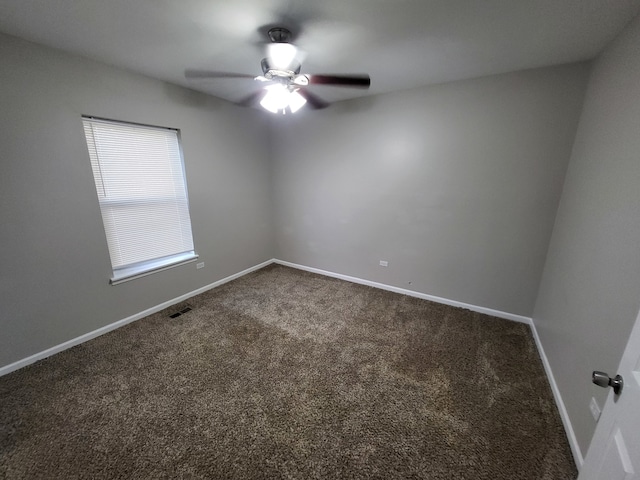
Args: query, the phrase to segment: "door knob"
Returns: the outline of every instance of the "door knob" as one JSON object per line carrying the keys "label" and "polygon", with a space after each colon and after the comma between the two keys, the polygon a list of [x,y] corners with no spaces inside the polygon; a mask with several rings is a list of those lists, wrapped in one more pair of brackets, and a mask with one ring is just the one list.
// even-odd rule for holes
{"label": "door knob", "polygon": [[592,376],[592,382],[597,385],[604,388],[611,386],[614,390],[614,394],[620,395],[624,384],[622,375],[616,375],[615,378],[610,378],[607,373],[598,371],[593,371]]}

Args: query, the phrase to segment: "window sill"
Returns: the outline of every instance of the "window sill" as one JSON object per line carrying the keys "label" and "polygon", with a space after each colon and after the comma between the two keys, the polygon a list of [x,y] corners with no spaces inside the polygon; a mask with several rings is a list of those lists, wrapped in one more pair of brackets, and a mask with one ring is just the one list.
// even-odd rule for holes
{"label": "window sill", "polygon": [[114,271],[109,284],[116,285],[149,275],[185,264],[194,262],[198,259],[198,255],[193,251],[174,255],[132,266]]}

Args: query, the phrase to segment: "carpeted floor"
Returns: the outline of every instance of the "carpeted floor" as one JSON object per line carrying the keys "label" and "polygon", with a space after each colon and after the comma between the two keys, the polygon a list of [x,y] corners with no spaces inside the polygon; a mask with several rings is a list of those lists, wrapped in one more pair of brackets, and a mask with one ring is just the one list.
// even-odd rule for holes
{"label": "carpeted floor", "polygon": [[[278,266],[272,265],[132,324],[0,378],[0,478],[73,479],[129,478],[322,479],[516,479],[554,480],[575,479],[577,475],[561,422],[528,326],[430,302]],[[172,320],[168,315],[187,306],[193,310]]]}

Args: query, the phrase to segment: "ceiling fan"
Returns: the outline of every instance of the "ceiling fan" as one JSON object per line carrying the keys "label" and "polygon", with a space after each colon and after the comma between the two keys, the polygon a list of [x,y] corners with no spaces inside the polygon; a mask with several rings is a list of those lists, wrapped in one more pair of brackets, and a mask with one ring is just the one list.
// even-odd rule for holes
{"label": "ceiling fan", "polygon": [[186,78],[191,79],[225,78],[252,79],[263,84],[261,88],[237,103],[244,106],[251,106],[259,104],[265,109],[274,113],[294,113],[306,104],[311,108],[318,109],[326,108],[329,104],[306,88],[311,85],[322,85],[355,88],[370,88],[370,78],[368,74],[345,75],[321,74],[300,74],[301,65],[297,58],[298,49],[290,42],[292,35],[288,29],[281,27],[274,27],[267,32],[271,42],[268,46],[267,53],[267,58],[262,59],[261,64],[263,75],[257,76],[247,74],[190,69],[185,71]]}

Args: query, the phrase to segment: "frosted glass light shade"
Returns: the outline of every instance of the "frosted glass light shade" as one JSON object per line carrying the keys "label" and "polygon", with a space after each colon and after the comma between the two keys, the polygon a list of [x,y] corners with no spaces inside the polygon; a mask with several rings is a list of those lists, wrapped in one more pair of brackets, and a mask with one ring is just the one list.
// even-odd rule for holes
{"label": "frosted glass light shade", "polygon": [[295,59],[297,53],[297,49],[294,45],[287,43],[273,43],[268,46],[268,55],[270,66],[275,69],[282,70],[287,70]]}
{"label": "frosted glass light shade", "polygon": [[264,88],[267,92],[267,93],[260,103],[262,107],[274,113],[284,109],[289,105],[290,92],[283,84],[275,84]]}
{"label": "frosted glass light shade", "polygon": [[300,109],[300,108],[306,104],[307,100],[301,95],[296,90],[290,94],[289,99],[289,106],[293,114]]}

